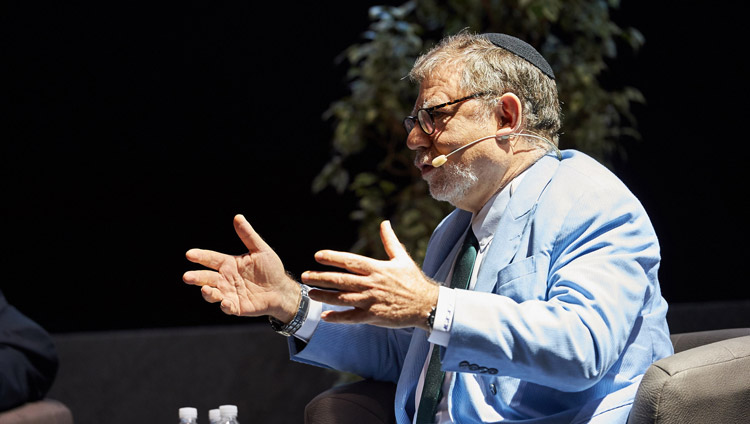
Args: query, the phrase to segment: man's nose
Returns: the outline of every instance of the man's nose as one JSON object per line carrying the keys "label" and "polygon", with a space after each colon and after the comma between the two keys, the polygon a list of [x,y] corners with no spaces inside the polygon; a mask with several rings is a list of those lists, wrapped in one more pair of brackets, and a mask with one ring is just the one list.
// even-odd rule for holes
{"label": "man's nose", "polygon": [[420,147],[425,148],[429,147],[431,145],[431,141],[430,137],[425,132],[420,129],[418,125],[415,125],[407,136],[406,142],[407,146],[411,150],[416,150],[420,148]]}

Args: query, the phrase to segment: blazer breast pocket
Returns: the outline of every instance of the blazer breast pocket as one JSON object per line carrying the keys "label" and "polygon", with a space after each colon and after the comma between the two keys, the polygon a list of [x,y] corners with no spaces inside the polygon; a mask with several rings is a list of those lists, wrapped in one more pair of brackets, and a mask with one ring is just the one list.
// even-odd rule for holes
{"label": "blazer breast pocket", "polygon": [[529,300],[546,300],[547,296],[547,280],[549,265],[549,257],[541,253],[538,253],[530,257],[512,263],[501,269],[497,274],[497,281],[494,292],[501,295],[508,297],[520,303]]}

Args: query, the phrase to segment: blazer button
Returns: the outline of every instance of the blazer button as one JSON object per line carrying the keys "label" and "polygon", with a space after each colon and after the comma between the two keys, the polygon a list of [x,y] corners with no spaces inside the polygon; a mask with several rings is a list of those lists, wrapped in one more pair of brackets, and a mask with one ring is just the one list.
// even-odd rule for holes
{"label": "blazer button", "polygon": [[497,388],[495,384],[493,383],[491,383],[489,387],[490,391],[492,395],[496,395],[497,393]]}
{"label": "blazer button", "polygon": [[488,371],[489,374],[493,374],[493,375],[498,373],[498,370],[494,368],[489,368]]}
{"label": "blazer button", "polygon": [[462,361],[459,363],[459,367],[462,368],[464,368],[469,367],[470,363],[467,361]]}

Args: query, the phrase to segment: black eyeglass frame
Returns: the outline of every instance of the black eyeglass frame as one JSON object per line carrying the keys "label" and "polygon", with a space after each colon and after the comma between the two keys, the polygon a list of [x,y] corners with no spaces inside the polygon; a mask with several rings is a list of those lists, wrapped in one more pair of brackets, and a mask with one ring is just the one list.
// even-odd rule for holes
{"label": "black eyeglass frame", "polygon": [[[418,121],[421,130],[428,135],[432,135],[435,131],[435,126],[434,117],[432,114],[433,111],[443,107],[455,104],[475,98],[489,94],[492,92],[481,92],[444,103],[426,108],[422,108],[418,110],[416,116],[408,116],[403,119],[403,124],[408,136]],[[432,129],[428,131],[428,126],[425,122],[425,119],[429,119]]]}

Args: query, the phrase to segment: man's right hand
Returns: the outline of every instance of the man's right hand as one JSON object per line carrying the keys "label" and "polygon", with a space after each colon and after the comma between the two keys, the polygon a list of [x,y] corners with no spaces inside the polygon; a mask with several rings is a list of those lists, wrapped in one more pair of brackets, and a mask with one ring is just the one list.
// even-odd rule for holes
{"label": "man's right hand", "polygon": [[201,286],[203,298],[210,303],[220,302],[221,310],[227,314],[242,316],[251,316],[270,315],[285,323],[291,321],[297,312],[300,296],[300,286],[286,272],[280,258],[262,239],[242,215],[237,215],[234,219],[235,231],[248,249],[246,254],[234,256],[208,250],[192,249],[185,254],[188,260],[210,268],[212,270],[196,270],[186,272],[183,277],[184,283]]}

